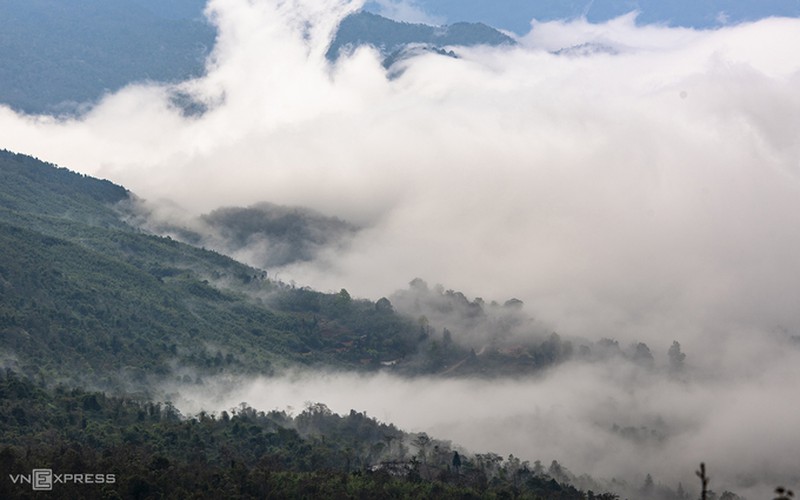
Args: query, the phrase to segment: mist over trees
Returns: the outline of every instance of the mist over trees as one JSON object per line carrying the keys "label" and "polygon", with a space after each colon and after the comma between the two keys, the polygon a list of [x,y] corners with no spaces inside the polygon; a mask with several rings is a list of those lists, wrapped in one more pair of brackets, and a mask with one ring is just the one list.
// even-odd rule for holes
{"label": "mist over trees", "polygon": [[[346,416],[338,416],[321,404],[311,404],[297,416],[275,411],[265,413],[243,404],[217,415],[204,413],[185,418],[169,401],[165,404],[127,397],[116,397],[59,386],[46,390],[5,369],[0,375],[2,441],[0,445],[0,460],[5,474],[25,474],[45,462],[58,473],[79,472],[87,468],[115,476],[112,482],[87,491],[85,485],[58,486],[59,495],[103,494],[137,498],[160,496],[187,496],[196,491],[245,498],[332,494],[385,495],[388,490],[396,498],[461,498],[465,495],[484,497],[510,493],[522,499],[545,493],[549,498],[584,498],[582,493],[565,482],[560,483],[543,472],[535,473],[513,456],[503,465],[503,458],[490,454],[473,456],[453,450],[450,443],[434,440],[423,434],[411,435],[353,410]],[[23,489],[3,480],[0,489],[3,498],[17,498]],[[61,430],[56,436],[50,432],[55,425]]]}
{"label": "mist over trees", "polygon": [[670,372],[676,375],[684,372],[686,355],[682,352],[679,341],[674,341],[668,352],[656,357],[645,342],[637,342],[622,347],[617,340],[607,338],[593,341],[571,336],[564,337],[537,319],[528,311],[536,305],[526,306],[520,299],[513,298],[500,302],[493,300],[487,303],[483,298],[477,297],[471,300],[463,293],[438,285],[431,287],[422,279],[416,277],[405,290],[400,290],[392,295],[390,304],[399,312],[416,320],[426,353],[418,366],[448,375],[483,374],[488,375],[533,373],[570,360],[585,362],[606,362],[616,358],[627,360],[649,370],[662,370],[668,365]]}
{"label": "mist over trees", "polygon": [[[231,497],[250,498],[333,495],[404,498],[461,498],[582,499],[611,500],[620,496],[601,491],[612,488],[640,498],[657,500],[690,498],[679,484],[676,490],[654,481],[649,474],[640,489],[623,483],[598,481],[585,474],[577,476],[556,460],[528,462],[510,454],[507,458],[491,452],[472,453],[422,433],[408,433],[354,410],[345,415],[338,415],[321,403],[310,403],[296,415],[281,411],[262,412],[244,403],[218,413],[201,412],[195,415],[183,415],[171,402],[156,402],[133,396],[114,396],[60,385],[46,388],[8,370],[0,371],[0,464],[8,475],[24,474],[46,462],[58,474],[95,470],[114,475],[113,483],[90,486],[79,484],[55,485],[60,496],[118,496],[131,498],[186,497],[199,491]],[[24,486],[0,480],[2,498],[24,498]],[[729,494],[719,497],[729,500],[738,498]]]}
{"label": "mist over trees", "polygon": [[[324,293],[270,279],[267,272],[237,262],[218,253],[186,245],[168,237],[158,237],[122,222],[132,195],[122,187],[59,169],[25,156],[4,152],[0,157],[0,173],[5,182],[0,190],[0,244],[3,248],[3,345],[17,360],[17,368],[35,377],[60,377],[97,372],[103,384],[133,383],[143,389],[160,376],[197,379],[218,374],[267,372],[296,363],[308,366],[342,366],[370,370],[386,370],[410,376],[423,374],[499,376],[504,373],[529,373],[572,358],[573,343],[539,326],[525,315],[521,301],[509,300],[503,305],[468,300],[463,294],[414,280],[408,290],[374,301],[352,297],[344,288],[337,293]],[[226,233],[230,248],[251,246],[253,238],[273,239],[271,249],[282,243],[298,251],[332,243],[355,228],[339,220],[300,210],[263,205],[252,209],[230,209],[210,214],[208,223]],[[123,369],[118,380],[105,370],[115,364]]]}
{"label": "mist over trees", "polygon": [[285,207],[267,203],[262,203],[248,208],[221,208],[202,216],[202,221],[209,227],[209,233],[196,235],[197,243],[217,248],[226,253],[264,269],[270,269],[313,259],[323,250],[335,251],[337,247],[347,244],[359,229],[354,225],[335,217],[328,217],[309,209],[298,207]]}

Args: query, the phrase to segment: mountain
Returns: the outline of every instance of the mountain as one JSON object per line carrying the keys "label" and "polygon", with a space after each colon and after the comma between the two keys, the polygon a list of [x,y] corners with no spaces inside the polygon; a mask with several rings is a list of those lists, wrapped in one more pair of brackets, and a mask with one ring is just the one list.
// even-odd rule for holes
{"label": "mountain", "polygon": [[341,50],[362,45],[369,45],[377,48],[386,59],[396,58],[396,54],[408,46],[414,44],[426,45],[435,50],[440,50],[447,46],[502,45],[512,45],[516,43],[512,38],[482,23],[457,23],[446,26],[433,26],[398,22],[372,13],[362,11],[350,15],[343,20],[327,53],[329,60],[335,60]]}

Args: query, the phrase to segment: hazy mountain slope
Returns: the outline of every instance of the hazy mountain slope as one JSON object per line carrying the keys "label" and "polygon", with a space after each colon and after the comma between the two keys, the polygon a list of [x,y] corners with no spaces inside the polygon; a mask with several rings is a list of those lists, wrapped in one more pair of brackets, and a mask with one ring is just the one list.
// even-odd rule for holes
{"label": "hazy mountain slope", "polygon": [[141,204],[132,207],[131,222],[157,234],[166,235],[192,245],[213,249],[260,268],[270,269],[301,261],[314,260],[322,250],[338,249],[346,245],[360,228],[339,218],[328,216],[304,207],[290,207],[263,202],[247,207],[221,207],[199,217],[188,216],[187,220],[180,220],[169,216],[163,217]]}
{"label": "hazy mountain slope", "polygon": [[204,71],[204,60],[214,43],[215,30],[203,20],[195,18],[180,18],[180,10],[161,13],[151,5],[141,5],[123,0],[1,0],[0,8],[0,102],[9,104],[16,109],[32,113],[58,113],[75,111],[80,103],[95,101],[105,93],[114,91],[132,82],[145,80],[176,81],[199,75]]}
{"label": "hazy mountain slope", "polygon": [[284,207],[267,203],[263,203],[247,208],[233,207],[218,209],[204,216],[203,220],[222,237],[232,252],[250,251],[260,266],[267,268],[281,266],[294,262],[312,260],[320,249],[327,246],[341,244],[356,233],[356,227],[338,218],[325,216],[307,209],[295,207]]}

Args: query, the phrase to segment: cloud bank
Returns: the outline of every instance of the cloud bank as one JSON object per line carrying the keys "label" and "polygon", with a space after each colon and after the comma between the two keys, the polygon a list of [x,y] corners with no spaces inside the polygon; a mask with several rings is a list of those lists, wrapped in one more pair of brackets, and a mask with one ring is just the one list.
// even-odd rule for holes
{"label": "cloud bank", "polygon": [[491,452],[549,464],[554,458],[577,475],[589,474],[597,480],[622,479],[635,491],[651,473],[656,481],[675,489],[680,481],[689,493],[699,489],[694,471],[702,460],[708,464],[712,480],[711,488],[719,493],[726,489],[755,498],[767,498],[777,484],[797,484],[800,434],[792,404],[793,386],[786,382],[800,378],[800,355],[778,356],[782,363],[763,363],[763,352],[747,358],[758,368],[722,378],[693,369],[677,378],[624,361],[613,363],[567,363],[537,378],[508,380],[436,379],[404,379],[385,374],[373,375],[301,373],[217,387],[209,381],[201,388],[180,388],[181,397],[175,403],[185,412],[230,410],[243,402],[264,410],[278,409],[298,413],[309,403],[324,402],[333,410],[343,415],[353,408],[408,431],[423,432],[466,448],[471,453]]}
{"label": "cloud bank", "polygon": [[[798,411],[790,391],[798,379],[796,347],[786,341],[800,331],[796,289],[800,260],[800,61],[800,20],[776,18],[709,31],[636,25],[630,15],[598,25],[583,21],[535,23],[518,47],[456,49],[458,59],[427,53],[404,61],[389,79],[376,53],[365,47],[331,65],[323,56],[336,23],[360,4],[340,1],[211,0],[206,11],[221,33],[204,77],[175,86],[137,85],[110,96],[77,120],[21,115],[0,107],[2,146],[123,184],[150,201],[169,200],[198,215],[221,206],[267,202],[311,208],[364,226],[346,250],[322,252],[316,260],[274,270],[283,278],[324,290],[348,289],[353,295],[375,298],[392,293],[416,276],[488,299],[522,298],[527,311],[568,335],[644,341],[661,353],[676,339],[697,359],[703,378],[686,386],[661,378],[616,380],[612,366],[564,366],[538,385],[519,384],[497,393],[478,383],[487,408],[508,408],[507,416],[543,455],[557,455],[567,431],[537,432],[554,422],[574,422],[591,453],[572,461],[574,470],[591,469],[603,452],[625,457],[626,448],[592,427],[593,408],[622,408],[636,416],[630,426],[664,412],[688,431],[641,459],[650,470],[683,452],[688,462],[714,459],[730,478],[742,469],[731,461],[749,455],[775,465],[797,463],[799,437],[785,417]],[[462,432],[452,439],[481,436],[475,446],[502,450],[503,437],[452,424],[448,416],[425,425]],[[187,117],[171,103],[176,91],[208,106],[206,114]],[[454,406],[478,420],[477,406]],[[634,468],[634,457],[608,463]],[[401,425],[418,425],[388,412]],[[587,392],[580,384],[601,380]],[[429,403],[414,400],[415,413]]]}

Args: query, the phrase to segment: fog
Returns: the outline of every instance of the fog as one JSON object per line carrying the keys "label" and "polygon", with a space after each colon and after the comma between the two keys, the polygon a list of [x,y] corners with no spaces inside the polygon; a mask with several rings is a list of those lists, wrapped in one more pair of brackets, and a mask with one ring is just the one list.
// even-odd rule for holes
{"label": "fog", "polygon": [[[636,24],[632,14],[604,23],[535,21],[516,47],[455,49],[458,59],[427,53],[399,62],[389,79],[375,51],[361,48],[331,64],[323,57],[336,23],[359,4],[337,1],[211,0],[206,11],[221,33],[204,77],[176,85],[142,84],[108,96],[80,118],[24,116],[0,107],[1,146],[123,184],[155,206],[174,205],[194,217],[223,206],[247,206],[262,202],[307,207],[362,227],[347,246],[320,250],[314,260],[269,270],[275,275],[325,291],[346,288],[356,297],[386,297],[416,276],[489,300],[523,299],[528,313],[565,335],[647,342],[654,352],[665,352],[673,340],[681,341],[696,370],[686,382],[608,364],[565,364],[537,381],[477,382],[338,377],[256,381],[218,407],[243,401],[274,408],[317,399],[342,412],[352,408],[471,447],[541,459],[557,458],[574,471],[607,476],[651,472],[663,481],[683,477],[702,459],[710,463],[712,478],[747,486],[748,476],[790,478],[790,464],[800,463],[795,386],[800,365],[793,337],[798,334],[797,279],[800,269],[800,93],[800,20],[776,18],[709,31]],[[664,421],[669,437],[657,446],[632,444],[609,433],[609,426],[645,426]],[[188,116],[171,103],[178,92],[208,107],[204,114]]]}
{"label": "fog", "polygon": [[[720,493],[726,489],[755,498],[767,498],[777,484],[798,484],[800,430],[797,426],[793,384],[800,375],[800,356],[763,352],[741,361],[757,363],[758,368],[728,377],[697,374],[675,378],[628,363],[567,363],[536,378],[511,380],[433,379],[404,379],[385,374],[375,375],[296,373],[281,378],[261,379],[242,384],[216,384],[210,380],[201,388],[181,388],[176,403],[183,412],[231,410],[243,402],[264,410],[275,409],[298,413],[310,402],[325,402],[331,409],[344,415],[352,408],[411,432],[426,432],[438,439],[448,439],[472,453],[494,452],[549,464],[554,458],[577,475],[590,473],[596,480],[621,479],[638,489],[649,472],[657,482],[675,488],[680,481],[689,493],[700,489],[694,471],[702,460],[708,463],[712,489]],[[763,355],[777,355],[781,363],[763,363]]]}

